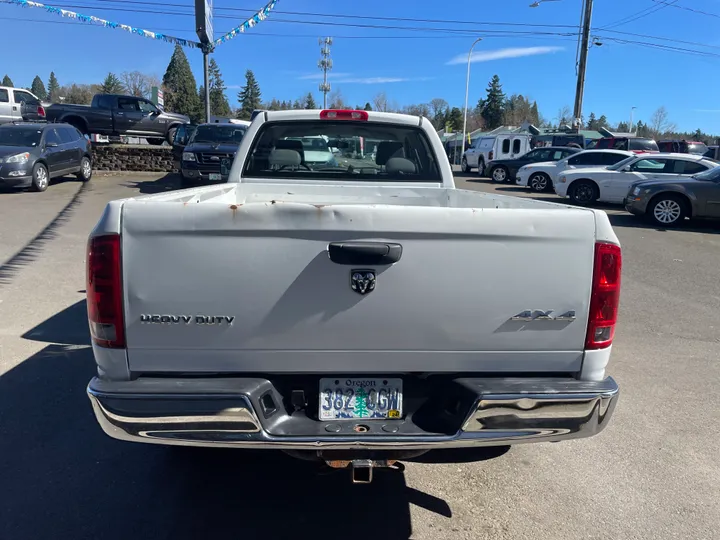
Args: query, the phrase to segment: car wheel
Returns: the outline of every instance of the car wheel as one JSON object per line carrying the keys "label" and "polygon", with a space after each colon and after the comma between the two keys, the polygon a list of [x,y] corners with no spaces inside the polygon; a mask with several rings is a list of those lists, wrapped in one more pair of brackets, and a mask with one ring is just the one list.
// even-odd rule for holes
{"label": "car wheel", "polygon": [[172,146],[174,142],[174,139],[177,128],[174,127],[169,129],[166,136],[166,140],[168,144]]}
{"label": "car wheel", "polygon": [[594,182],[587,180],[580,180],[573,183],[568,190],[568,195],[573,203],[582,206],[586,206],[591,204],[597,200],[599,196],[599,191],[596,184]]}
{"label": "car wheel", "polygon": [[165,139],[159,138],[149,138],[147,139],[146,139],[148,143],[149,144],[158,146],[163,144],[165,141]]}
{"label": "car wheel", "polygon": [[49,185],[49,176],[47,167],[43,163],[38,163],[33,167],[32,176],[32,191],[42,192],[46,190]]}
{"label": "car wheel", "polygon": [[532,191],[539,192],[543,192],[548,191],[552,184],[548,175],[544,173],[533,173],[529,179],[528,184]]}
{"label": "car wheel", "polygon": [[502,166],[498,166],[493,168],[491,172],[491,178],[493,182],[498,183],[503,183],[507,181],[508,177],[508,171],[506,167]]}
{"label": "car wheel", "polygon": [[663,227],[674,227],[680,225],[688,214],[686,201],[679,196],[671,194],[658,195],[648,206],[647,216],[653,224]]}
{"label": "car wheel", "polygon": [[467,173],[470,172],[470,167],[469,169],[467,161],[465,157],[463,157],[461,163],[461,170],[463,173]]}
{"label": "car wheel", "polygon": [[80,170],[76,175],[81,181],[86,182],[90,180],[92,176],[92,167],[90,159],[87,157],[83,157],[81,162],[81,166]]}
{"label": "car wheel", "polygon": [[478,163],[478,168],[477,170],[478,176],[482,177],[484,176],[485,168],[485,164],[483,160],[479,160]]}

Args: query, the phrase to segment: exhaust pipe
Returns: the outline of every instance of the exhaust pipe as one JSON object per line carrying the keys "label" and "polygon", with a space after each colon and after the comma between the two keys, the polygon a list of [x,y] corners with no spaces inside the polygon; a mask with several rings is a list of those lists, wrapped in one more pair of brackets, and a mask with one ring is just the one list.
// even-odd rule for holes
{"label": "exhaust pipe", "polygon": [[372,460],[367,459],[363,460],[353,460],[351,464],[351,468],[352,484],[368,484],[372,482],[374,464]]}

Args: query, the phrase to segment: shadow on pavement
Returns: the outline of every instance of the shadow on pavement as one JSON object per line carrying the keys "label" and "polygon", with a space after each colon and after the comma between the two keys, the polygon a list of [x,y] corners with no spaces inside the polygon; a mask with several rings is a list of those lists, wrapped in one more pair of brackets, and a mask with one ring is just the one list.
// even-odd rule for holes
{"label": "shadow on pavement", "polygon": [[154,194],[181,189],[179,173],[169,173],[161,178],[155,179],[141,180],[143,179],[134,180],[121,184],[123,186],[138,190],[140,194]]}
{"label": "shadow on pavement", "polygon": [[81,203],[84,195],[91,189],[91,182],[86,183],[81,183],[78,190],[71,199],[45,227],[22,248],[12,256],[4,262],[0,263],[0,288],[4,285],[8,285],[22,268],[30,264],[41,255],[46,245],[57,237],[57,230],[68,221],[77,208]]}
{"label": "shadow on pavement", "polygon": [[[0,539],[64,538],[102,540],[106,539],[289,538],[307,538],[330,534],[344,538],[367,537],[370,529],[372,538],[408,538],[411,534],[410,503],[420,506],[447,518],[453,514],[444,500],[408,487],[400,471],[378,471],[371,485],[351,485],[348,470],[336,471],[277,452],[257,452],[249,450],[178,448],[120,442],[105,436],[95,421],[84,387],[96,371],[89,343],[84,300],[71,306],[26,333],[24,338],[42,341],[55,341],[0,377],[0,470],[2,501],[0,505]],[[429,462],[433,453],[415,461]],[[438,455],[439,463],[448,459]]]}
{"label": "shadow on pavement", "polygon": [[720,222],[707,220],[696,220],[690,221],[686,220],[681,226],[670,228],[664,228],[656,225],[640,217],[628,213],[626,214],[617,214],[608,216],[613,227],[640,228],[651,229],[662,232],[672,231],[687,232],[706,234],[720,234]]}

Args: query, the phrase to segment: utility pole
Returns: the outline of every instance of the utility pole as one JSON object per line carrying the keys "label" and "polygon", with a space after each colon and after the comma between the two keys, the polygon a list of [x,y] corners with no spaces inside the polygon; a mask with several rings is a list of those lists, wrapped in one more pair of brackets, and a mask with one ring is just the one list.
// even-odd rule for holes
{"label": "utility pole", "polygon": [[319,38],[319,45],[321,45],[321,58],[318,63],[318,67],[323,71],[323,82],[319,85],[319,89],[323,94],[323,108],[327,110],[327,95],[331,89],[330,83],[327,82],[328,71],[332,70],[333,64],[332,59],[330,59],[330,46],[334,43],[331,37]]}
{"label": "utility pole", "polygon": [[578,74],[574,110],[575,127],[579,132],[582,115],[582,110],[588,52],[589,48],[593,0],[584,0],[584,14],[581,41],[581,47],[578,65]]}

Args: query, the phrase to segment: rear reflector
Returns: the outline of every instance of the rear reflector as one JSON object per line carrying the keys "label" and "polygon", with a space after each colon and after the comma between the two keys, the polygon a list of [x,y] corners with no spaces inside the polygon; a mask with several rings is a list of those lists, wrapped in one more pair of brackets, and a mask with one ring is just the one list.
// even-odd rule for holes
{"label": "rear reflector", "polygon": [[369,117],[368,112],[363,110],[322,110],[320,113],[320,119],[347,120],[352,120],[367,121]]}
{"label": "rear reflector", "polygon": [[125,348],[121,274],[120,236],[116,234],[93,237],[88,243],[87,262],[87,302],[88,314],[91,336],[97,345],[110,348]]}
{"label": "rear reflector", "polygon": [[621,281],[622,259],[621,248],[615,244],[603,243],[597,243],[595,247],[594,266],[588,325],[586,341],[586,349],[597,349],[609,347],[612,343],[614,336],[618,313],[619,298]]}

